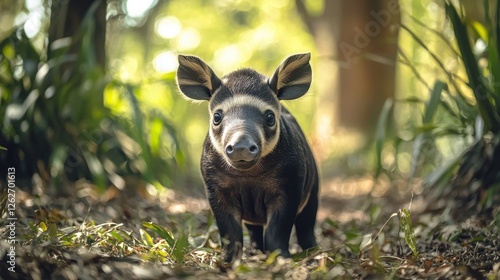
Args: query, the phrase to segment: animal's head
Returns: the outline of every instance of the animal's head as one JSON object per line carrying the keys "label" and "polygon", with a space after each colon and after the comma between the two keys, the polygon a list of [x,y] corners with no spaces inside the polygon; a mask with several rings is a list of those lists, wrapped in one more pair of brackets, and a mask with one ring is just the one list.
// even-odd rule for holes
{"label": "animal's head", "polygon": [[179,66],[177,74],[177,83],[182,93],[189,99],[209,101],[210,123],[209,135],[211,143],[228,164],[237,169],[248,169],[255,165],[259,160],[273,151],[279,140],[280,134],[280,122],[281,106],[279,100],[289,100],[299,98],[307,92],[310,86],[312,76],[310,63],[310,53],[289,56],[276,70],[270,79],[250,69],[241,69],[219,78],[207,64],[197,57],[179,55]]}

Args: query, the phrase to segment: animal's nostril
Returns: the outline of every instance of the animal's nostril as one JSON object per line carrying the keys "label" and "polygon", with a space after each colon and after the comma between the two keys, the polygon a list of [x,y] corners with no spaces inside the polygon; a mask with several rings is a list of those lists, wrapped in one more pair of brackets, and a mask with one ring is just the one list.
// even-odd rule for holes
{"label": "animal's nostril", "polygon": [[251,147],[250,145],[249,151],[252,153],[257,153],[258,151],[258,147],[256,145],[252,145]]}
{"label": "animal's nostril", "polygon": [[250,137],[246,136],[238,139],[236,141],[232,141],[226,145],[224,151],[229,160],[233,162],[248,162],[256,160],[260,154],[260,148],[254,140]]}

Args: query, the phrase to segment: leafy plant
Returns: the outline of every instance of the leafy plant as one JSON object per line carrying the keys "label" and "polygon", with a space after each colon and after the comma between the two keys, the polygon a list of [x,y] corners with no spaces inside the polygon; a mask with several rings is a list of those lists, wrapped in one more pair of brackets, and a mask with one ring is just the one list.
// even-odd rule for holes
{"label": "leafy plant", "polygon": [[[443,73],[446,79],[436,80],[431,88],[423,78],[419,69],[412,64],[402,50],[400,56],[404,65],[408,66],[418,79],[429,88],[429,97],[427,101],[411,97],[395,102],[415,102],[423,106],[423,113],[419,124],[414,125],[411,139],[399,137],[395,140],[396,146],[404,144],[410,140],[412,144],[410,178],[424,174],[427,185],[434,186],[442,186],[442,188],[434,188],[440,195],[457,187],[467,187],[474,181],[478,181],[486,196],[497,196],[499,192],[494,192],[492,187],[500,184],[500,176],[493,166],[500,162],[499,144],[500,134],[500,52],[499,46],[500,30],[500,4],[496,3],[494,18],[490,18],[489,1],[483,1],[485,17],[484,23],[469,19],[465,14],[460,14],[455,6],[450,1],[446,1],[443,6],[453,32],[453,40],[449,41],[446,36],[413,18],[417,24],[430,31],[461,59],[467,78],[462,78],[459,73],[452,72],[445,67],[444,58],[441,58],[428,47],[425,40],[404,23],[401,28],[424,50]],[[382,114],[378,125],[377,159],[378,175],[383,167],[381,162],[383,142],[387,131],[387,121]],[[447,139],[455,150],[462,150],[447,158],[440,156],[436,148],[440,139]],[[491,201],[491,199],[478,198],[482,201]],[[476,47],[481,44],[484,48]],[[445,188],[451,185],[455,187]]]}
{"label": "leafy plant", "polygon": [[[170,185],[178,164],[182,164],[184,157],[174,128],[169,119],[162,112],[148,108],[139,102],[135,95],[141,86],[110,80],[103,70],[93,59],[88,59],[93,55],[87,44],[92,28],[86,27],[93,17],[87,17],[82,26],[81,34],[75,35],[73,44],[79,44],[81,51],[75,55],[70,53],[71,45],[55,44],[40,53],[36,50],[22,28],[17,29],[0,42],[0,114],[2,121],[0,131],[0,143],[2,147],[0,154],[0,173],[3,181],[7,167],[15,167],[17,178],[30,179],[36,173],[46,182],[53,182],[57,186],[66,180],[89,179],[102,189],[111,184],[123,186],[127,177],[136,176],[154,184]],[[116,91],[121,99],[128,100],[131,115],[122,115],[103,105],[102,92]]]}
{"label": "leafy plant", "polygon": [[398,214],[399,216],[400,225],[403,231],[406,243],[412,251],[415,256],[419,255],[418,254],[413,226],[411,219],[410,212],[405,208],[401,209]]}

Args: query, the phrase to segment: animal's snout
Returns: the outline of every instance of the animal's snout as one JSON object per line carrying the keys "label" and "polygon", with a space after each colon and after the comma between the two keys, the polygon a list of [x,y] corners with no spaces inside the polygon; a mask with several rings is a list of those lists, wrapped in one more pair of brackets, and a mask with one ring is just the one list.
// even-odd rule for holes
{"label": "animal's snout", "polygon": [[260,149],[255,141],[249,136],[244,136],[240,137],[234,141],[231,141],[225,148],[225,152],[228,158],[233,162],[251,162],[259,158],[260,153]]}

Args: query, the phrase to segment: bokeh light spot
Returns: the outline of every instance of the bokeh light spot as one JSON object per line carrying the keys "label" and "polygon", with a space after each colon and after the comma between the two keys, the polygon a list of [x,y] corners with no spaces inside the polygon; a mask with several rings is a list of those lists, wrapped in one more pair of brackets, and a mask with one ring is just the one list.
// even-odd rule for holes
{"label": "bokeh light spot", "polygon": [[160,19],[156,22],[155,27],[155,32],[161,37],[167,39],[171,39],[176,37],[181,33],[182,29],[182,27],[180,21],[175,17],[171,16],[167,16]]}
{"label": "bokeh light spot", "polygon": [[166,51],[160,53],[156,55],[153,61],[153,66],[156,71],[162,73],[166,73],[175,71],[178,65],[177,56],[176,54],[170,51]]}
{"label": "bokeh light spot", "polygon": [[178,42],[178,49],[181,50],[191,50],[196,48],[200,44],[201,38],[200,34],[196,29],[190,28],[189,29],[183,30],[179,37]]}
{"label": "bokeh light spot", "polygon": [[127,0],[125,6],[126,11],[128,16],[135,18],[139,18],[143,16],[155,3],[157,1],[153,0]]}

